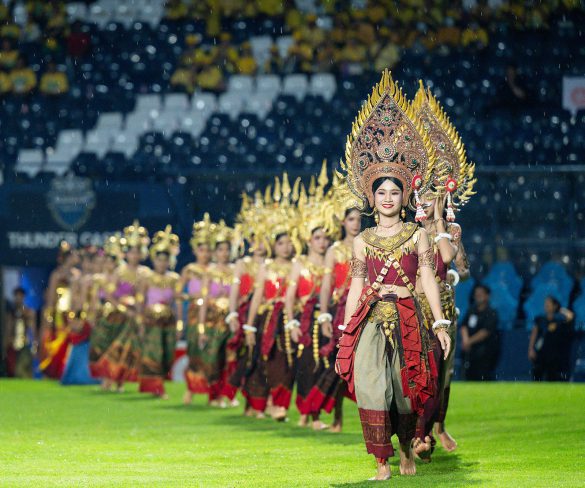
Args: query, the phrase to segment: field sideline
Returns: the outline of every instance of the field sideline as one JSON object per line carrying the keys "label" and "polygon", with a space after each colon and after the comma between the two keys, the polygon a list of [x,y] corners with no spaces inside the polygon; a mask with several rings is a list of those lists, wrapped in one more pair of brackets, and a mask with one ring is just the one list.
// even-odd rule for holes
{"label": "field sideline", "polygon": [[[0,486],[82,486],[323,487],[348,487],[373,486],[366,479],[374,474],[373,458],[365,453],[355,406],[347,401],[345,430],[343,434],[315,433],[296,427],[296,411],[287,424],[276,424],[271,421],[243,418],[241,409],[209,410],[200,396],[190,408],[181,404],[183,385],[169,384],[170,400],[164,401],[137,394],[135,385],[130,385],[126,394],[102,393],[95,387],[64,387],[49,381],[0,380]],[[447,425],[459,444],[457,453],[447,454],[439,448],[431,465],[418,465],[418,475],[413,478],[400,477],[396,457],[392,462],[393,480],[379,485],[442,487],[464,486],[515,487],[585,487],[585,384],[536,384],[514,383],[473,384],[455,383]]]}

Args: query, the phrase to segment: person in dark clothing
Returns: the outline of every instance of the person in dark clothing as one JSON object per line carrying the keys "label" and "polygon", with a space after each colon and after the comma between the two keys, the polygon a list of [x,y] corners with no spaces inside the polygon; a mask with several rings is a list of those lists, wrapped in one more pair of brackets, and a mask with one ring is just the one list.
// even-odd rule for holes
{"label": "person in dark clothing", "polygon": [[573,332],[573,321],[574,315],[572,311],[561,307],[560,303],[553,296],[548,296],[544,303],[544,314],[536,317],[530,338],[528,352],[528,356],[533,364],[532,376],[535,381],[568,381],[570,374],[570,361],[571,343]]}
{"label": "person in dark clothing", "polygon": [[464,376],[466,380],[474,381],[493,380],[495,369],[499,355],[498,326],[498,313],[489,305],[490,295],[490,289],[484,285],[477,285],[474,290],[472,307],[462,322],[461,331],[462,349],[464,356]]}

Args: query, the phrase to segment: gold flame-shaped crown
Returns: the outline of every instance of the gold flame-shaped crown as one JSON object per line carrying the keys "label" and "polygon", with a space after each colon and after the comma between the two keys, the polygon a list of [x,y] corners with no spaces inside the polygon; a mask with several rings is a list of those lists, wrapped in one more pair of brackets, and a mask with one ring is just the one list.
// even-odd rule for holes
{"label": "gold flame-shaped crown", "polygon": [[414,189],[421,195],[428,191],[433,179],[435,159],[434,152],[427,133],[423,129],[410,104],[403,95],[401,90],[387,69],[383,71],[381,81],[376,84],[372,92],[356,117],[346,143],[345,162],[340,166],[350,189],[360,200],[362,209],[374,205],[372,186],[375,180],[381,177],[394,177],[401,181],[403,188],[403,206],[408,203]]}
{"label": "gold flame-shaped crown", "polygon": [[450,193],[455,207],[463,205],[475,194],[473,187],[477,180],[474,177],[475,165],[467,161],[464,145],[459,135],[438,101],[433,95],[428,87],[425,89],[423,82],[419,80],[419,88],[416,94],[412,105],[417,116],[420,120],[423,130],[428,134],[434,149],[436,157],[436,170],[434,185],[437,192],[444,193],[446,185],[451,184],[453,189]]}
{"label": "gold flame-shaped crown", "polygon": [[215,231],[216,224],[211,222],[210,215],[206,212],[202,220],[193,223],[192,237],[189,242],[194,249],[200,245],[205,245],[212,246],[212,238]]}
{"label": "gold flame-shaped crown", "polygon": [[123,256],[123,252],[121,244],[122,235],[119,232],[109,236],[105,241],[103,248],[106,255],[115,259],[118,260]]}
{"label": "gold flame-shaped crown", "polygon": [[232,245],[234,238],[234,229],[228,226],[222,218],[212,229],[211,234],[211,244],[214,249],[219,243],[226,242]]}
{"label": "gold flame-shaped crown", "polygon": [[150,256],[153,260],[157,254],[162,253],[168,254],[171,259],[171,267],[173,268],[176,261],[176,257],[179,253],[180,245],[179,238],[176,234],[172,233],[172,225],[167,225],[165,229],[155,233],[152,239],[152,244],[150,248]]}
{"label": "gold flame-shaped crown", "polygon": [[143,259],[146,259],[148,248],[150,241],[146,227],[141,226],[138,220],[134,220],[133,224],[124,228],[123,232],[123,236],[120,241],[121,246],[124,252],[126,252],[131,248],[138,248],[140,251]]}

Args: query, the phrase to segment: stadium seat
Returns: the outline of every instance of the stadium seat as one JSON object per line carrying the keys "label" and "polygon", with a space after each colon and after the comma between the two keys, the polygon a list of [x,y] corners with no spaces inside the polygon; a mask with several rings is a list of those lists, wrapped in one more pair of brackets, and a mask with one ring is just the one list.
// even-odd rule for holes
{"label": "stadium seat", "polygon": [[172,93],[165,96],[164,105],[164,112],[185,112],[189,108],[190,104],[188,97],[184,94]]}
{"label": "stadium seat", "polygon": [[334,97],[337,87],[335,78],[332,74],[328,73],[323,73],[321,74],[316,74],[311,77],[309,92],[311,94],[323,97],[325,100],[330,101]]}
{"label": "stadium seat", "polygon": [[248,94],[252,92],[254,87],[254,81],[251,76],[243,75],[232,75],[228,81],[228,92],[238,92],[244,94]]}
{"label": "stadium seat", "polygon": [[29,177],[32,178],[36,176],[42,168],[45,160],[44,153],[41,149],[21,149],[18,154],[17,162],[15,168],[15,172],[25,174]]}
{"label": "stadium seat", "polygon": [[256,78],[256,92],[263,95],[275,96],[276,94],[280,93],[281,89],[281,80],[279,76],[275,75],[261,75]]}
{"label": "stadium seat", "polygon": [[307,76],[302,74],[295,74],[291,75],[287,75],[284,79],[282,93],[286,95],[293,95],[299,102],[303,99],[308,89],[308,83]]}

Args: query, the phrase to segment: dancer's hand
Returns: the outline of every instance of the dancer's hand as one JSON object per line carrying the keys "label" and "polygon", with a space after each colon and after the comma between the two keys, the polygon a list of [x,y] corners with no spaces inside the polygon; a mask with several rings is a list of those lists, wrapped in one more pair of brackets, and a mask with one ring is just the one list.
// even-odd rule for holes
{"label": "dancer's hand", "polygon": [[230,330],[232,333],[236,333],[240,327],[240,324],[238,318],[235,317],[230,320],[229,325]]}
{"label": "dancer's hand", "polygon": [[301,331],[299,327],[296,327],[291,330],[291,340],[296,343],[298,343],[301,337]]}
{"label": "dancer's hand", "polygon": [[333,330],[331,321],[324,321],[321,325],[321,329],[322,333],[325,337],[330,338],[332,337]]}
{"label": "dancer's hand", "polygon": [[254,348],[256,344],[256,337],[254,332],[246,332],[245,335],[245,341],[246,345],[250,348]]}
{"label": "dancer's hand", "polygon": [[443,213],[445,208],[447,196],[442,194],[440,194],[435,198],[434,205],[434,218],[438,220],[443,218]]}
{"label": "dancer's hand", "polygon": [[447,332],[443,330],[442,330],[437,333],[437,339],[439,340],[441,347],[444,352],[444,359],[448,359],[447,358],[451,349],[451,339]]}
{"label": "dancer's hand", "polygon": [[204,349],[206,346],[208,342],[208,336],[204,334],[200,334],[198,338],[198,345],[199,349]]}

